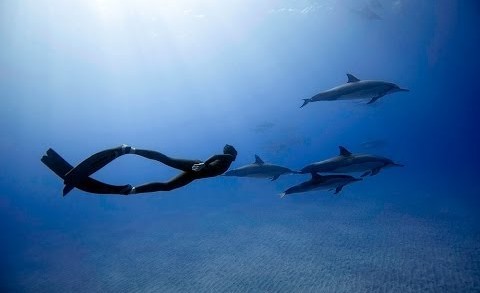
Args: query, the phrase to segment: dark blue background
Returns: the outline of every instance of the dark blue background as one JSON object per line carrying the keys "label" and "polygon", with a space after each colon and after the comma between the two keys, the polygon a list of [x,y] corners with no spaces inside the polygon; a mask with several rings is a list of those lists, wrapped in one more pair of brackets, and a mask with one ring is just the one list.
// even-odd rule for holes
{"label": "dark blue background", "polygon": [[[81,291],[285,291],[383,292],[388,291],[474,292],[480,289],[478,149],[479,6],[473,1],[380,1],[382,20],[371,21],[351,12],[365,5],[356,1],[275,1],[259,4],[254,1],[234,2],[227,4],[192,1],[153,3],[146,1],[124,3],[84,1],[71,2],[46,1],[0,2],[0,128],[0,219],[2,232],[1,291],[50,292]],[[346,187],[338,198],[327,192],[315,192],[279,200],[278,193],[308,178],[301,176],[285,176],[274,182],[241,178],[216,178],[199,181],[172,192],[128,197],[96,196],[74,190],[66,199],[61,197],[62,182],[39,161],[48,146],[55,149],[74,165],[94,152],[124,143],[157,150],[173,156],[205,159],[228,143],[235,145],[240,153],[234,167],[252,162],[255,153],[266,161],[298,169],[309,163],[337,155],[337,145],[344,145],[354,152],[370,152],[386,155],[407,167],[382,171],[379,175]],[[386,96],[372,106],[357,102],[313,103],[299,110],[301,99],[346,81],[346,71],[362,79],[386,79],[412,91]],[[95,178],[118,184],[166,180],[177,172],[135,156],[125,156],[95,174]],[[371,149],[362,149],[361,142],[380,138],[386,145]]]}

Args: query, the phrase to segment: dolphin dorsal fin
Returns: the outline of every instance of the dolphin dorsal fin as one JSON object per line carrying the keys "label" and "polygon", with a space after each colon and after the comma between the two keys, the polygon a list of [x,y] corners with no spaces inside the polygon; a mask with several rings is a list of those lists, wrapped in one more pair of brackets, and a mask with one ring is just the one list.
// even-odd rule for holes
{"label": "dolphin dorsal fin", "polygon": [[264,163],[264,161],[257,155],[255,155],[255,160],[254,164],[263,165]]}
{"label": "dolphin dorsal fin", "polygon": [[348,73],[347,72],[348,83],[358,82],[361,80],[359,79],[353,75]]}
{"label": "dolphin dorsal fin", "polygon": [[312,179],[321,179],[323,176],[317,173],[313,172],[311,173]]}
{"label": "dolphin dorsal fin", "polygon": [[350,156],[353,154],[345,148],[346,147],[340,146],[339,147],[340,156]]}

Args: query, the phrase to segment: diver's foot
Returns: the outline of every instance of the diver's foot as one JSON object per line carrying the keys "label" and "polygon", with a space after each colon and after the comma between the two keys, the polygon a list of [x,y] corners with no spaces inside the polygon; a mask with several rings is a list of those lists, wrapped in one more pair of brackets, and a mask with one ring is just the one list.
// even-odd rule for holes
{"label": "diver's foot", "polygon": [[132,147],[128,145],[124,144],[122,144],[121,147],[121,151],[122,151],[121,155],[128,154],[134,154],[135,152],[135,148]]}
{"label": "diver's foot", "polygon": [[125,144],[122,144],[122,145],[114,149],[114,154],[115,158],[116,158],[123,155],[128,154],[134,154],[136,149],[132,147]]}
{"label": "diver's foot", "polygon": [[129,184],[127,185],[121,190],[120,191],[119,193],[123,195],[135,194],[135,187],[134,187]]}

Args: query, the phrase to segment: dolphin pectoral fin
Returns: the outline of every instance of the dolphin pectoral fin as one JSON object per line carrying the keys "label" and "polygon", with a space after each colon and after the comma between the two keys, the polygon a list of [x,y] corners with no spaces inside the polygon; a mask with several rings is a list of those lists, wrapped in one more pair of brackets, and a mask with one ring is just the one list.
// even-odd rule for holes
{"label": "dolphin pectoral fin", "polygon": [[381,168],[376,168],[372,170],[371,171],[371,175],[369,176],[373,176],[376,175],[380,172]]}
{"label": "dolphin pectoral fin", "polygon": [[273,181],[277,180],[280,176],[281,175],[274,175],[271,179],[271,181]]}
{"label": "dolphin pectoral fin", "polygon": [[365,177],[369,175],[370,173],[371,175],[371,171],[370,170],[365,172],[361,175],[361,177]]}
{"label": "dolphin pectoral fin", "polygon": [[384,96],[382,95],[383,96],[378,96],[374,97],[368,102],[367,103],[367,104],[371,104],[375,102],[382,97]]}
{"label": "dolphin pectoral fin", "polygon": [[344,185],[340,185],[342,186],[339,186],[336,188],[334,193],[335,195],[339,193],[339,191],[340,193]]}

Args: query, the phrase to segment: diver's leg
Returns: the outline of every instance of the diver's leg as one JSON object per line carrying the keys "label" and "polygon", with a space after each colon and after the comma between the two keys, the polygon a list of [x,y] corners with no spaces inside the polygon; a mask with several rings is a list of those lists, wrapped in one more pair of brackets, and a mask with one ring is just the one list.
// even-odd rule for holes
{"label": "diver's leg", "polygon": [[[132,189],[131,185],[124,185],[120,186],[110,185],[96,180],[89,177],[86,177],[75,185],[66,185],[63,192],[64,196],[75,187],[86,192],[94,193],[99,194],[124,194]],[[50,148],[41,159],[42,162],[56,174],[61,178],[64,179],[66,174],[72,170],[73,166],[64,159],[56,152]]]}
{"label": "diver's leg", "polygon": [[133,194],[153,192],[162,191],[170,191],[186,185],[197,179],[192,172],[183,172],[171,180],[167,182],[163,183],[151,183],[132,188],[129,194]]}
{"label": "diver's leg", "polygon": [[77,184],[75,187],[81,190],[89,193],[100,194],[123,194],[121,195],[127,194],[131,191],[132,187],[130,184],[117,186],[118,185],[110,185],[88,177],[87,179]]}
{"label": "diver's leg", "polygon": [[173,168],[181,170],[185,172],[191,172],[193,164],[201,163],[201,160],[189,160],[172,158],[165,155],[159,152],[149,150],[139,149],[134,149],[133,153],[149,159],[155,160]]}
{"label": "diver's leg", "polygon": [[120,156],[131,152],[132,148],[126,145],[123,145],[118,147],[105,150],[97,153],[91,156],[83,161],[78,165],[67,173],[64,178],[65,185],[75,185],[105,166],[116,158]]}

